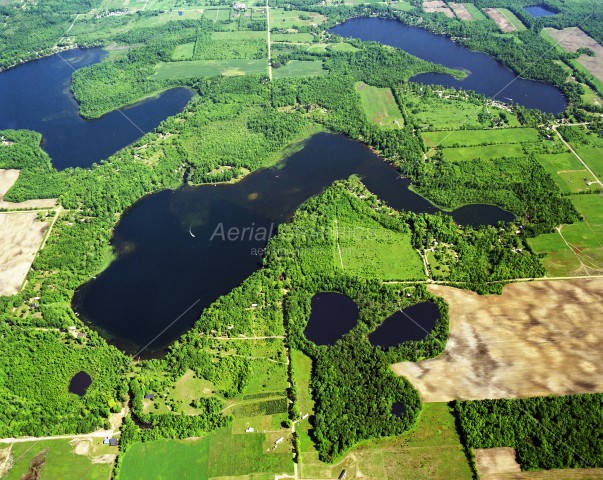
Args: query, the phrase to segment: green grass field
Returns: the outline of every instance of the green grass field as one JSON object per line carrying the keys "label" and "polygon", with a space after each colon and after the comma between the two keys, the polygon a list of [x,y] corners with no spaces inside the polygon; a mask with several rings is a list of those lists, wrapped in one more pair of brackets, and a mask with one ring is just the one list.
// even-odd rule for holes
{"label": "green grass field", "polygon": [[[402,100],[407,113],[412,115],[416,123],[420,125],[425,129],[442,130],[456,129],[461,126],[475,130],[491,126],[481,122],[477,115],[482,111],[483,107],[461,99],[447,98],[436,96],[424,97],[410,93],[405,93]],[[519,126],[519,122],[514,114],[496,107],[490,107],[491,118],[504,116],[509,126]]]}
{"label": "green grass field", "polygon": [[344,52],[353,53],[359,50],[357,48],[350,44],[345,42],[337,42],[339,43],[328,44],[327,49],[328,50],[338,52]]}
{"label": "green grass field", "polygon": [[289,29],[302,26],[309,26],[313,24],[318,25],[325,21],[325,17],[318,13],[293,10],[285,10],[281,8],[270,8],[270,24],[271,28],[284,29]]}
{"label": "green grass field", "polygon": [[446,403],[426,403],[417,425],[413,431],[393,439],[368,441],[354,448],[343,458],[331,465],[319,461],[308,436],[308,421],[300,422],[298,430],[298,441],[301,447],[301,463],[299,467],[302,479],[336,479],[343,469],[348,470],[349,478],[369,478],[373,480],[404,479],[428,479],[442,480],[446,479],[467,480],[473,477],[456,430],[454,417]]}
{"label": "green grass field", "polygon": [[119,480],[165,480],[174,478],[195,480],[219,477],[232,477],[239,476],[261,480],[273,479],[275,474],[292,474],[294,470],[291,453],[266,452],[266,442],[271,440],[272,435],[258,432],[238,434],[234,434],[227,428],[215,432],[199,440],[160,440],[135,444],[125,454]]}
{"label": "green grass field", "polygon": [[192,59],[194,48],[194,42],[190,42],[192,43],[188,43],[176,46],[176,47],[172,56],[173,60],[188,60]]}
{"label": "green grass field", "polygon": [[310,53],[326,53],[327,49],[327,44],[321,43],[315,43],[317,44],[312,44],[307,47],[306,51]]}
{"label": "green grass field", "polygon": [[314,37],[311,33],[275,33],[271,35],[271,42],[281,42],[304,43],[311,43]]}
{"label": "green grass field", "polygon": [[498,144],[508,144],[528,142],[535,142],[539,140],[539,136],[537,130],[530,128],[504,128],[506,129],[486,130],[467,130],[449,131],[427,132],[421,134],[427,146],[432,147],[438,146],[442,147],[487,145]]}
{"label": "green grass field", "polygon": [[498,144],[494,145],[489,145],[468,147],[448,148],[443,148],[443,157],[445,161],[453,162],[454,161],[466,161],[480,158],[481,160],[508,157],[514,157],[523,156],[524,152],[522,146],[519,144]]}
{"label": "green grass field", "polygon": [[248,74],[267,74],[267,60],[263,59],[250,60],[240,59],[230,59],[228,60],[200,60],[176,62],[162,63],[158,65],[156,73],[151,78],[159,80],[217,76],[221,75],[226,76],[232,76]]}
{"label": "green grass field", "polygon": [[[110,476],[113,460],[108,463],[93,463],[93,459],[102,455],[116,455],[118,451],[117,447],[102,446],[102,437],[89,442],[89,450],[87,454],[80,455],[75,453],[75,443],[69,440],[52,440],[18,443],[13,444],[11,452],[14,459],[14,465],[3,479],[8,480],[16,480],[24,478],[34,457],[43,458],[44,464],[41,478],[50,480],[57,479],[75,479],[106,480]],[[27,477],[32,479],[38,477]]]}
{"label": "green grass field", "polygon": [[[572,144],[572,146],[583,160],[600,180],[603,176],[603,139],[595,134],[591,134],[586,136],[588,143],[587,145],[579,144]],[[579,126],[574,128],[580,128]]]}
{"label": "green grass field", "polygon": [[212,32],[212,39],[217,41],[224,40],[262,40],[266,41],[267,35],[265,31],[233,31],[231,32]]}
{"label": "green grass field", "polygon": [[328,72],[323,67],[321,60],[311,61],[291,60],[285,65],[277,69],[273,69],[273,76],[275,79],[299,76],[318,76],[327,74]]}
{"label": "green grass field", "polygon": [[310,386],[312,363],[312,359],[299,350],[291,349],[291,356],[297,389],[297,399],[302,417],[305,413],[311,415],[314,410],[314,402],[311,395]]}
{"label": "green grass field", "polygon": [[480,9],[479,9],[472,3],[464,3],[465,7],[475,20],[486,20],[487,18]]}
{"label": "green grass field", "polygon": [[560,233],[556,232],[539,236],[528,241],[535,252],[547,254],[543,261],[549,276],[582,275],[603,272],[603,194],[591,194],[589,195],[572,195],[572,201],[580,213],[584,217],[584,221],[569,225],[563,225]]}
{"label": "green grass field", "polygon": [[509,10],[505,8],[497,8],[498,11],[503,14],[505,18],[510,22],[517,31],[521,31],[526,30],[526,28],[524,24],[516,17],[516,15]]}
{"label": "green grass field", "polygon": [[404,124],[404,120],[393,95],[391,89],[374,87],[361,82],[357,82],[354,87],[360,98],[362,107],[367,116],[369,121],[380,126],[392,128],[401,128]]}
{"label": "green grass field", "polygon": [[377,223],[367,218],[364,224],[347,223],[345,219],[339,218],[336,226],[341,254],[341,259],[337,248],[334,252],[334,263],[345,271],[363,275],[371,275],[383,280],[402,280],[425,279],[425,274],[423,263],[419,255],[411,244],[410,236],[389,230]]}
{"label": "green grass field", "polygon": [[404,11],[408,11],[412,10],[413,6],[408,2],[404,1],[395,1],[397,2],[391,4],[391,8],[395,10]]}

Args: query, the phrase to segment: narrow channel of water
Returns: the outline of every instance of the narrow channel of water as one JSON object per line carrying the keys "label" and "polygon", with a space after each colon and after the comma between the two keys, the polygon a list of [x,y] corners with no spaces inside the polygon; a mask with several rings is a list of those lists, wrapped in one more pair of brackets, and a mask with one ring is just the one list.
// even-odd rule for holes
{"label": "narrow channel of water", "polygon": [[496,59],[484,53],[475,52],[453,41],[447,36],[435,34],[419,27],[408,26],[397,20],[377,18],[355,18],[332,28],[329,32],[345,37],[357,38],[364,41],[374,41],[402,49],[419,58],[451,68],[469,71],[469,75],[461,81],[447,74],[427,73],[411,77],[411,81],[430,85],[434,84],[470,90],[506,102],[513,102],[529,108],[537,108],[543,111],[556,114],[565,110],[567,102],[561,91],[556,87],[550,84],[520,78],[508,68],[498,63]]}

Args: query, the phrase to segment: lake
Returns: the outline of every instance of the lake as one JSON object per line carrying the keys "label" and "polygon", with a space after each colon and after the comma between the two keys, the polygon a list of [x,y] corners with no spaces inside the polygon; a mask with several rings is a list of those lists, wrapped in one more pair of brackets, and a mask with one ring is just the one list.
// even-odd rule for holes
{"label": "lake", "polygon": [[100,48],[72,50],[23,64],[0,73],[0,129],[28,129],[40,132],[43,136],[43,149],[50,155],[54,167],[60,170],[70,167],[88,167],[108,157],[120,149],[130,144],[159,125],[162,120],[183,110],[194,93],[184,88],[173,89],[123,109],[109,113],[98,119],[85,121],[79,114],[79,107],[70,91],[72,74],[77,69],[97,63],[106,57],[107,53]]}
{"label": "lake", "polygon": [[434,73],[425,73],[412,77],[411,81],[430,85],[434,84],[470,90],[506,102],[513,102],[529,108],[537,108],[543,111],[556,114],[565,110],[567,102],[561,91],[551,84],[518,78],[514,72],[499,63],[492,57],[484,53],[473,51],[453,41],[447,36],[435,34],[419,27],[409,26],[397,20],[376,18],[356,18],[331,28],[329,32],[345,37],[357,38],[364,41],[376,41],[383,44],[399,48],[419,58],[451,68],[469,71],[469,75],[464,80],[458,80],[448,74]]}
{"label": "lake", "polygon": [[84,371],[80,371],[72,377],[69,387],[69,392],[81,396],[85,395],[86,392],[92,382],[92,378]]}
{"label": "lake", "polygon": [[440,313],[437,305],[432,302],[424,302],[412,306],[397,312],[385,319],[381,325],[373,332],[368,336],[370,343],[374,346],[379,346],[383,348],[393,347],[407,341],[416,341],[423,340],[431,331],[435,326],[437,321],[440,317]]}
{"label": "lake", "polygon": [[350,331],[356,326],[359,314],[357,304],[347,296],[343,294],[334,292],[321,292],[313,296],[311,302],[311,312],[309,320],[304,332],[306,338],[318,345],[334,345],[342,336]]}
{"label": "lake", "polygon": [[550,9],[543,5],[534,5],[530,6],[527,6],[523,9],[533,17],[538,18],[536,17],[550,16],[559,13]]}
{"label": "lake", "polygon": [[[276,166],[254,172],[237,183],[189,187],[161,192],[144,197],[127,210],[116,227],[112,241],[117,257],[105,271],[78,289],[73,300],[73,307],[87,323],[97,329],[112,343],[130,353],[135,353],[190,307],[195,305],[155,342],[146,355],[161,354],[164,348],[192,326],[202,311],[220,296],[229,292],[260,267],[261,251],[267,239],[247,236],[230,241],[225,236],[231,227],[275,230],[277,225],[288,220],[303,202],[337,180],[358,173],[372,192],[396,209],[435,213],[438,209],[422,197],[409,190],[409,181],[399,177],[397,170],[368,148],[341,135],[320,133],[308,140],[304,148]],[[500,220],[512,220],[514,216],[498,207],[467,206],[451,214],[458,222],[466,219],[479,220],[481,224],[495,224]]]}

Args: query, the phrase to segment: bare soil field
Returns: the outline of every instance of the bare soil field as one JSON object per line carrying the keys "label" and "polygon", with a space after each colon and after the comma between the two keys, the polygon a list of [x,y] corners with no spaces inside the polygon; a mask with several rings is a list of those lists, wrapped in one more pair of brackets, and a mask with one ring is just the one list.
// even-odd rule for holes
{"label": "bare soil field", "polygon": [[494,8],[484,8],[483,10],[498,26],[503,32],[507,33],[515,31],[515,28],[507,19],[501,12]]}
{"label": "bare soil field", "polygon": [[49,222],[37,221],[37,212],[10,212],[8,213],[0,213],[0,295],[13,295],[17,293],[34,259],[36,253],[50,224]]}
{"label": "bare soil field", "polygon": [[481,296],[469,291],[437,285],[428,286],[431,292],[442,297],[449,303],[450,321],[450,336],[444,353],[438,358],[416,362],[402,362],[392,366],[395,373],[408,378],[426,402],[445,402],[458,399],[518,398],[522,397],[603,392],[603,329],[599,328],[603,315],[603,278],[584,278],[571,280],[516,283],[505,287],[502,295]]}
{"label": "bare soil field", "polygon": [[520,466],[516,460],[516,453],[514,448],[504,447],[498,448],[474,449],[476,466],[481,479],[485,480],[498,478],[499,474],[506,473],[511,473],[513,474],[521,472]]}
{"label": "bare soil field", "polygon": [[523,471],[519,473],[512,473],[500,474],[487,477],[481,476],[482,479],[499,480],[576,480],[599,479],[603,478],[603,469],[557,469],[559,470],[536,471]]}
{"label": "bare soil field", "polygon": [[445,14],[448,18],[454,18],[454,13],[448,7],[444,1],[440,0],[432,0],[430,1],[423,1],[423,7],[424,11],[428,13],[441,13]]}
{"label": "bare soil field", "polygon": [[10,170],[0,169],[0,208],[6,209],[27,208],[51,208],[56,206],[56,200],[52,199],[38,199],[17,203],[8,202],[4,201],[4,196],[7,192],[17,180],[20,172],[19,170],[9,169]]}
{"label": "bare soil field", "polygon": [[458,18],[463,21],[469,21],[474,20],[473,16],[471,14],[466,8],[464,4],[460,3],[450,3],[449,5],[452,9]]}
{"label": "bare soil field", "polygon": [[546,28],[544,32],[552,38],[567,52],[574,52],[581,48],[588,48],[595,52],[595,56],[591,57],[587,55],[582,55],[578,58],[578,62],[584,66],[591,74],[601,81],[603,81],[603,47],[597,42],[577,27],[572,27],[559,30],[552,28]]}

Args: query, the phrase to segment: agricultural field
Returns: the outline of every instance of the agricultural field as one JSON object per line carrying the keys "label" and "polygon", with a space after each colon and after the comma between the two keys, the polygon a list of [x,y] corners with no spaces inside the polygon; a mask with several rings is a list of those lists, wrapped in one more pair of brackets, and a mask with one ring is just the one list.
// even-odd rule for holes
{"label": "agricultural field", "polygon": [[497,10],[504,15],[507,20],[513,27],[516,31],[520,31],[527,30],[525,26],[517,17],[514,13],[509,10],[505,8],[498,8]]}
{"label": "agricultural field", "polygon": [[272,445],[266,445],[273,437],[272,433],[255,432],[232,434],[230,427],[215,432],[201,439],[173,440],[159,440],[143,443],[137,443],[130,448],[124,457],[119,480],[137,480],[142,478],[150,480],[171,478],[190,479],[212,478],[247,479],[252,475],[257,480],[272,480],[275,474],[293,474],[292,456],[290,452],[270,451]]}
{"label": "agricultural field", "polygon": [[322,61],[318,60],[314,61],[298,60],[290,60],[287,64],[277,69],[273,67],[273,75],[275,79],[299,76],[316,76],[325,75],[329,72],[323,68]]}
{"label": "agricultural field", "polygon": [[575,132],[580,139],[578,140],[574,140],[570,138],[566,138],[572,147],[600,180],[603,176],[603,155],[601,154],[603,147],[603,138],[595,133],[588,133],[580,126],[576,126],[574,127],[570,127],[571,131]]}
{"label": "agricultural field", "polygon": [[[507,33],[513,32],[517,30],[518,23],[522,25],[523,29],[526,27],[509,11],[505,9],[499,8],[484,8],[483,11],[495,22],[502,32]],[[514,17],[514,21],[510,20]]]}
{"label": "agricultural field", "polygon": [[505,128],[507,129],[485,130],[469,130],[426,132],[422,133],[422,137],[425,143],[429,147],[444,147],[469,146],[522,143],[527,142],[536,142],[540,139],[537,130],[530,128]]}
{"label": "agricultural field", "polygon": [[401,0],[390,3],[390,7],[394,10],[404,11],[408,11],[412,10],[413,7],[409,2]]}
{"label": "agricultural field", "polygon": [[295,10],[286,10],[279,8],[270,8],[270,24],[271,28],[282,29],[284,30],[304,26],[318,25],[324,22],[326,18],[322,15],[314,12],[307,12]]}
{"label": "agricultural field", "polygon": [[299,471],[301,479],[337,479],[343,469],[347,470],[349,478],[367,478],[378,480],[415,478],[446,479],[454,478],[459,480],[472,478],[471,472],[456,430],[454,418],[447,404],[443,403],[423,404],[423,410],[417,425],[413,431],[393,439],[367,441],[351,450],[341,459],[332,464],[322,463],[317,457],[307,433],[310,427],[307,420],[301,421],[297,429],[301,460]]}
{"label": "agricultural field", "polygon": [[[76,478],[89,480],[105,480],[109,478],[118,449],[102,444],[103,437],[86,439],[68,440],[63,439],[16,443],[10,445],[10,455],[14,462],[12,468],[2,478],[6,480],[41,479],[45,478],[54,479]],[[5,444],[0,444],[0,451],[5,448]]]}
{"label": "agricultural field", "polygon": [[588,72],[601,82],[603,82],[603,47],[597,42],[577,27],[572,27],[559,30],[552,28],[545,28],[543,31],[567,52],[575,52],[581,48],[588,48],[594,52],[595,56],[591,57],[585,54],[580,56],[576,61],[588,70]]}
{"label": "agricultural field", "polygon": [[311,33],[275,33],[271,35],[271,41],[274,42],[300,43],[311,43],[314,37]]}
{"label": "agricultural field", "polygon": [[344,270],[361,275],[369,272],[377,278],[384,280],[404,280],[425,279],[425,272],[422,260],[411,244],[410,235],[389,230],[374,221],[364,218],[362,224],[349,223],[346,219],[338,218],[334,227],[339,248],[334,253],[334,262]]}
{"label": "agricultural field", "polygon": [[361,82],[357,82],[355,88],[360,97],[362,107],[367,116],[369,121],[380,126],[390,128],[401,128],[404,124],[404,119],[400,111],[395,98],[390,88],[380,88],[371,86]]}
{"label": "agricultural field", "polygon": [[594,178],[584,167],[572,153],[545,154],[535,154],[536,158],[546,171],[550,174],[554,181],[558,184],[562,191],[569,193],[579,193],[596,191],[600,189],[597,183],[588,184],[585,180],[585,177],[590,182],[594,182]]}
{"label": "agricultural field", "polygon": [[467,4],[461,3],[449,3],[450,8],[454,11],[455,15],[461,20],[466,21],[470,21],[475,19],[467,8],[466,9]]}
{"label": "agricultural field", "polygon": [[450,335],[444,354],[437,358],[418,362],[402,362],[392,366],[396,374],[406,377],[419,391],[424,402],[442,402],[457,399],[478,399],[511,398],[598,392],[603,390],[603,332],[596,326],[603,313],[603,278],[554,281],[522,282],[505,286],[501,296],[481,296],[472,292],[439,285],[428,286],[431,292],[444,298],[449,303]]}
{"label": "agricultural field", "polygon": [[353,53],[357,51],[358,51],[358,49],[352,45],[348,43],[344,42],[340,42],[336,43],[333,43],[328,45],[327,50],[331,51],[340,52],[344,52]]}
{"label": "agricultural field", "polygon": [[443,159],[450,162],[461,161],[470,161],[476,159],[490,159],[508,157],[514,157],[523,156],[524,152],[521,144],[497,144],[495,145],[488,145],[467,147],[447,148],[442,149],[443,155]]}
{"label": "agricultural field", "polygon": [[441,13],[445,15],[449,18],[454,18],[454,14],[445,2],[441,0],[428,0],[423,2],[422,6],[424,11],[428,13]]}
{"label": "agricultural field", "polygon": [[200,60],[160,63],[157,67],[157,71],[151,78],[155,80],[173,80],[187,78],[219,76],[233,76],[249,74],[267,74],[267,59],[230,59],[228,60]]}
{"label": "agricultural field", "polygon": [[447,94],[442,96],[436,95],[429,96],[416,94],[412,92],[404,92],[402,101],[404,105],[406,113],[413,116],[415,123],[419,125],[424,129],[435,130],[445,130],[454,129],[461,126],[472,129],[478,129],[491,126],[494,122],[499,123],[503,122],[512,127],[519,126],[519,122],[514,114],[501,108],[490,106],[488,120],[484,120],[480,114],[483,110],[483,106],[464,99],[460,94]]}

